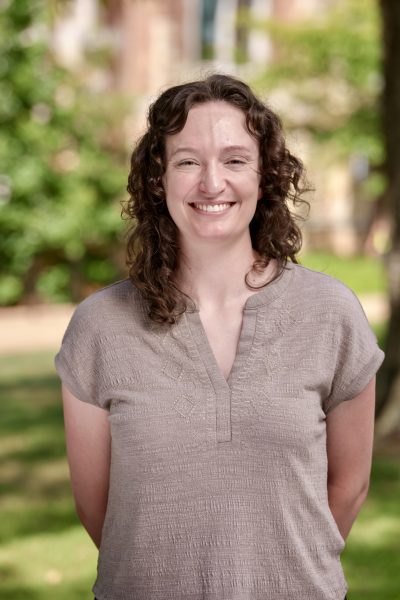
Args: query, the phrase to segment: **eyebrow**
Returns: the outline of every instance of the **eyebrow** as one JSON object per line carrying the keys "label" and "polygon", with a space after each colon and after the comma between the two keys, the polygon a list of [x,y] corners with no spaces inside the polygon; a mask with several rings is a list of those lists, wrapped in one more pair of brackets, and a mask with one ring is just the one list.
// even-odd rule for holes
{"label": "eyebrow", "polygon": [[[223,148],[223,152],[225,153],[230,152],[243,152],[247,154],[251,154],[251,150],[248,147],[240,145],[231,145]],[[178,148],[172,153],[170,158],[171,158],[177,154],[183,152],[191,153],[195,153],[198,151],[194,148],[190,147],[182,147]]]}

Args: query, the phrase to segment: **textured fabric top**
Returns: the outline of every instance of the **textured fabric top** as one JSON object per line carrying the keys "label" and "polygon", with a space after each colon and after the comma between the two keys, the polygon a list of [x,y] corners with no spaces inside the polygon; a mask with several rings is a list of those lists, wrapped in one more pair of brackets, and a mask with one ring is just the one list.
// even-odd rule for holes
{"label": "textured fabric top", "polygon": [[282,275],[246,300],[236,358],[227,381],[220,372],[194,302],[176,325],[165,328],[153,326],[146,316],[146,302],[128,279],[94,293],[76,308],[55,361],[58,374],[70,390],[81,400],[109,410],[112,444],[109,498],[98,562],[98,575],[93,590],[99,600],[342,600],[348,590],[339,558],[345,544],[329,509],[327,493],[326,415],[341,402],[351,400],[365,388],[384,358],[356,295],[341,282],[329,276],[289,262]]}

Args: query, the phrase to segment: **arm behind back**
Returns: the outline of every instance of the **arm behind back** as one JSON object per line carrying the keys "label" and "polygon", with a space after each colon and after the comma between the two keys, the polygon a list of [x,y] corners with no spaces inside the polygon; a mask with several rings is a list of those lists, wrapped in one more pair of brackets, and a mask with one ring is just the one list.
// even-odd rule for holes
{"label": "arm behind back", "polygon": [[75,397],[63,383],[62,392],[67,453],[72,489],[78,516],[95,544],[99,548],[101,540],[101,533],[107,506],[109,482],[111,443],[110,429],[108,419],[108,411],[82,401]]}
{"label": "arm behind back", "polygon": [[368,492],[372,459],[375,404],[375,375],[364,390],[353,399],[342,403],[329,413],[326,420],[327,428],[328,482],[328,492],[330,508],[343,538],[346,539]]}

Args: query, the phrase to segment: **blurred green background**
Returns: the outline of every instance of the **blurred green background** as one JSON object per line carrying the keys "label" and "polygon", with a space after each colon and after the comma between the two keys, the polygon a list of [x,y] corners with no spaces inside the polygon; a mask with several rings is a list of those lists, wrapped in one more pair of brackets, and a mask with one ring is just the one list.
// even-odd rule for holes
{"label": "blurred green background", "polygon": [[[179,79],[177,72],[169,72],[167,80],[147,78],[153,59],[150,50],[121,52],[124,10],[138,10],[139,2],[87,2],[93,8],[90,35],[70,39],[70,50],[78,45],[82,52],[74,64],[63,58],[59,34],[71,20],[75,36],[81,21],[72,18],[83,1],[2,0],[0,4],[0,301],[0,325],[23,306],[34,306],[79,301],[94,290],[126,276],[124,252],[125,227],[120,216],[129,167],[129,151],[143,124],[143,108],[160,87]],[[328,209],[311,198],[311,219],[304,224],[305,248],[299,259],[306,266],[329,273],[348,284],[369,308],[371,322],[382,348],[387,330],[387,281],[383,260],[390,243],[379,203],[386,182],[382,172],[383,151],[378,108],[381,86],[379,5],[372,0],[344,0],[325,3],[303,2],[304,13],[295,19],[294,2],[267,2],[277,10],[263,18],[250,10],[251,2],[239,2],[234,24],[235,31],[229,68],[272,99],[293,141],[303,150],[312,181],[323,187],[333,164],[345,168],[349,183],[338,222],[321,220]],[[0,531],[0,597],[5,600],[90,599],[96,570],[97,551],[75,516],[66,461],[59,382],[52,363],[60,339],[45,349],[31,343],[9,352],[5,340],[0,347],[0,390],[2,402],[0,461],[1,510]],[[397,448],[388,444],[375,449],[370,493],[349,538],[342,558],[351,600],[399,600],[400,596],[400,503],[400,457]],[[198,75],[198,69],[218,68],[216,2],[204,0],[199,20],[188,23],[198,30],[197,56],[187,50],[189,64],[177,61],[186,80]],[[265,65],[254,64],[261,51],[252,49],[258,34],[268,38]],[[162,32],[156,14],[140,14],[139,25]],[[159,53],[171,54],[167,33],[153,64],[161,63],[159,77],[166,71]],[[186,27],[173,3],[164,2],[173,12],[174,27]],[[127,88],[124,72],[131,73],[137,88]],[[135,62],[141,58],[148,70]],[[344,170],[333,170],[333,179]]]}

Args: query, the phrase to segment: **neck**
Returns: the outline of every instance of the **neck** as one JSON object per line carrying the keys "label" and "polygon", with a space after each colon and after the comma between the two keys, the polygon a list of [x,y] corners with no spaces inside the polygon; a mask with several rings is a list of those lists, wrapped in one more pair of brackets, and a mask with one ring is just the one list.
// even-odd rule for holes
{"label": "neck", "polygon": [[[243,302],[252,293],[245,283],[245,277],[252,269],[254,261],[260,257],[257,252],[252,249],[250,237],[246,245],[223,245],[207,244],[205,248],[194,247],[182,249],[180,263],[176,279],[178,286],[191,297],[200,310],[211,310],[232,307]],[[251,285],[259,285],[272,278],[275,265],[273,259],[262,274],[254,272],[250,273],[247,279]]]}

